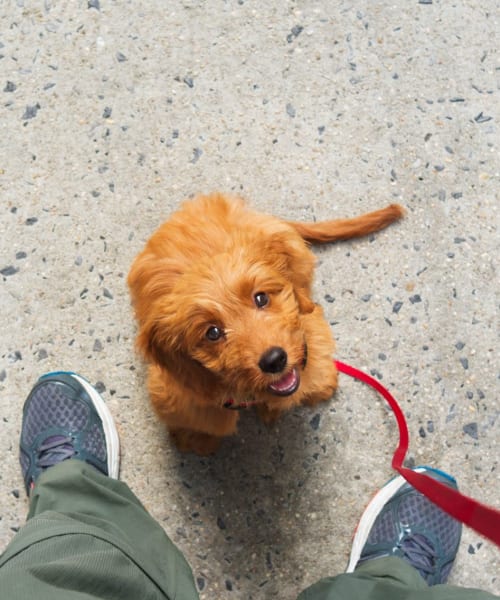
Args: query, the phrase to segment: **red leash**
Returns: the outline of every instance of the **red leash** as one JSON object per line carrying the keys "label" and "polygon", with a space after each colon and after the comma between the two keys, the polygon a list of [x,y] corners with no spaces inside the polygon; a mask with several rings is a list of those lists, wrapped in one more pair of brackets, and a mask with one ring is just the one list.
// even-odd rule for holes
{"label": "red leash", "polygon": [[424,474],[416,472],[402,465],[409,447],[409,436],[406,421],[403,413],[397,402],[390,392],[375,379],[369,375],[357,369],[339,361],[334,361],[338,371],[360,380],[376,389],[386,400],[395,414],[399,430],[399,443],[392,460],[392,467],[401,475],[415,488],[446,512],[458,520],[500,546],[500,511],[470,498]]}

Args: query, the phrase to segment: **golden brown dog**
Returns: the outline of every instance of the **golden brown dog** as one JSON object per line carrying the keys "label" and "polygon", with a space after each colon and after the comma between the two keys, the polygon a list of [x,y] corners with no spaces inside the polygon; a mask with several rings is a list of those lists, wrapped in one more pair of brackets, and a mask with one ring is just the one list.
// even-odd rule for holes
{"label": "golden brown dog", "polygon": [[315,259],[306,242],[327,242],[359,236],[380,230],[402,216],[402,207],[395,205],[355,218],[313,223],[288,222],[250,210],[241,199],[213,193],[188,201],[157,230],[133,263],[128,279],[139,328],[137,342],[139,350],[150,363],[148,387],[154,408],[164,422],[179,449],[204,454],[215,451],[221,439],[236,432],[239,411],[229,410],[253,405],[265,423],[273,422],[283,411],[300,404],[312,405],[329,399],[337,387],[337,373],[333,362],[334,342],[321,308],[310,299]]}

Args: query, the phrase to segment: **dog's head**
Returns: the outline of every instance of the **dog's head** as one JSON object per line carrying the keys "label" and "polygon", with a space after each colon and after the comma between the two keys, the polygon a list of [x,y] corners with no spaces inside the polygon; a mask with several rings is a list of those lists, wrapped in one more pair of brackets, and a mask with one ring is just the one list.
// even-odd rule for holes
{"label": "dog's head", "polygon": [[275,238],[268,249],[234,248],[226,252],[194,261],[188,266],[146,252],[137,259],[129,276],[129,280],[139,326],[138,347],[147,358],[164,367],[189,387],[202,393],[208,387],[222,389],[237,397],[287,396],[297,391],[300,384],[300,373],[306,360],[307,342],[301,327],[301,315],[312,311],[314,306],[305,290],[295,284],[289,275],[286,255],[274,252],[280,239]]}

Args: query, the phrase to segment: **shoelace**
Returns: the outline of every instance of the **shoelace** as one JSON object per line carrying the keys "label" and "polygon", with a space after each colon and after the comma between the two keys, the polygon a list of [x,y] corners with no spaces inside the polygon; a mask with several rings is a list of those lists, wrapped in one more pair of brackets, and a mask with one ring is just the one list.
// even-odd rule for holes
{"label": "shoelace", "polygon": [[406,534],[398,544],[398,546],[410,564],[419,571],[425,579],[425,574],[430,574],[434,573],[437,556],[435,550],[424,536],[417,534]]}
{"label": "shoelace", "polygon": [[40,445],[36,463],[37,467],[44,469],[52,466],[60,462],[73,457],[76,453],[73,444],[73,438],[66,436],[51,436],[45,440],[43,444]]}

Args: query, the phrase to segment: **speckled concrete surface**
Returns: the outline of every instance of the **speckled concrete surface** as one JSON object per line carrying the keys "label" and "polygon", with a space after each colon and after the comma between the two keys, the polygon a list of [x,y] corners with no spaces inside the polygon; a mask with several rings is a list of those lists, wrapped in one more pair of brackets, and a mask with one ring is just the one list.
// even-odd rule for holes
{"label": "speckled concrete surface", "polygon": [[[398,437],[393,417],[375,393],[343,376],[335,400],[317,410],[295,410],[270,431],[246,413],[239,436],[227,441],[218,456],[206,459],[177,455],[151,412],[145,390],[145,368],[133,350],[134,327],[125,280],[129,265],[149,235],[186,195],[217,189],[241,193],[257,208],[291,219],[314,219],[357,214],[395,200],[407,206],[407,220],[372,238],[318,249],[316,297],[323,305],[337,341],[339,358],[372,372],[397,395],[409,421],[412,460],[452,470],[466,493],[498,507],[499,480],[498,323],[497,236],[499,173],[499,8],[497,0],[370,2],[213,0],[184,2],[87,0],[34,2],[15,0],[3,4],[0,19],[1,232],[0,472],[0,545],[5,546],[25,519],[27,505],[17,462],[21,404],[39,374],[55,368],[76,369],[98,386],[117,421],[123,449],[121,474],[187,556],[203,599],[293,598],[309,583],[345,569],[353,528],[369,497],[391,475],[390,458]],[[499,550],[467,529],[451,581],[500,593]]]}

